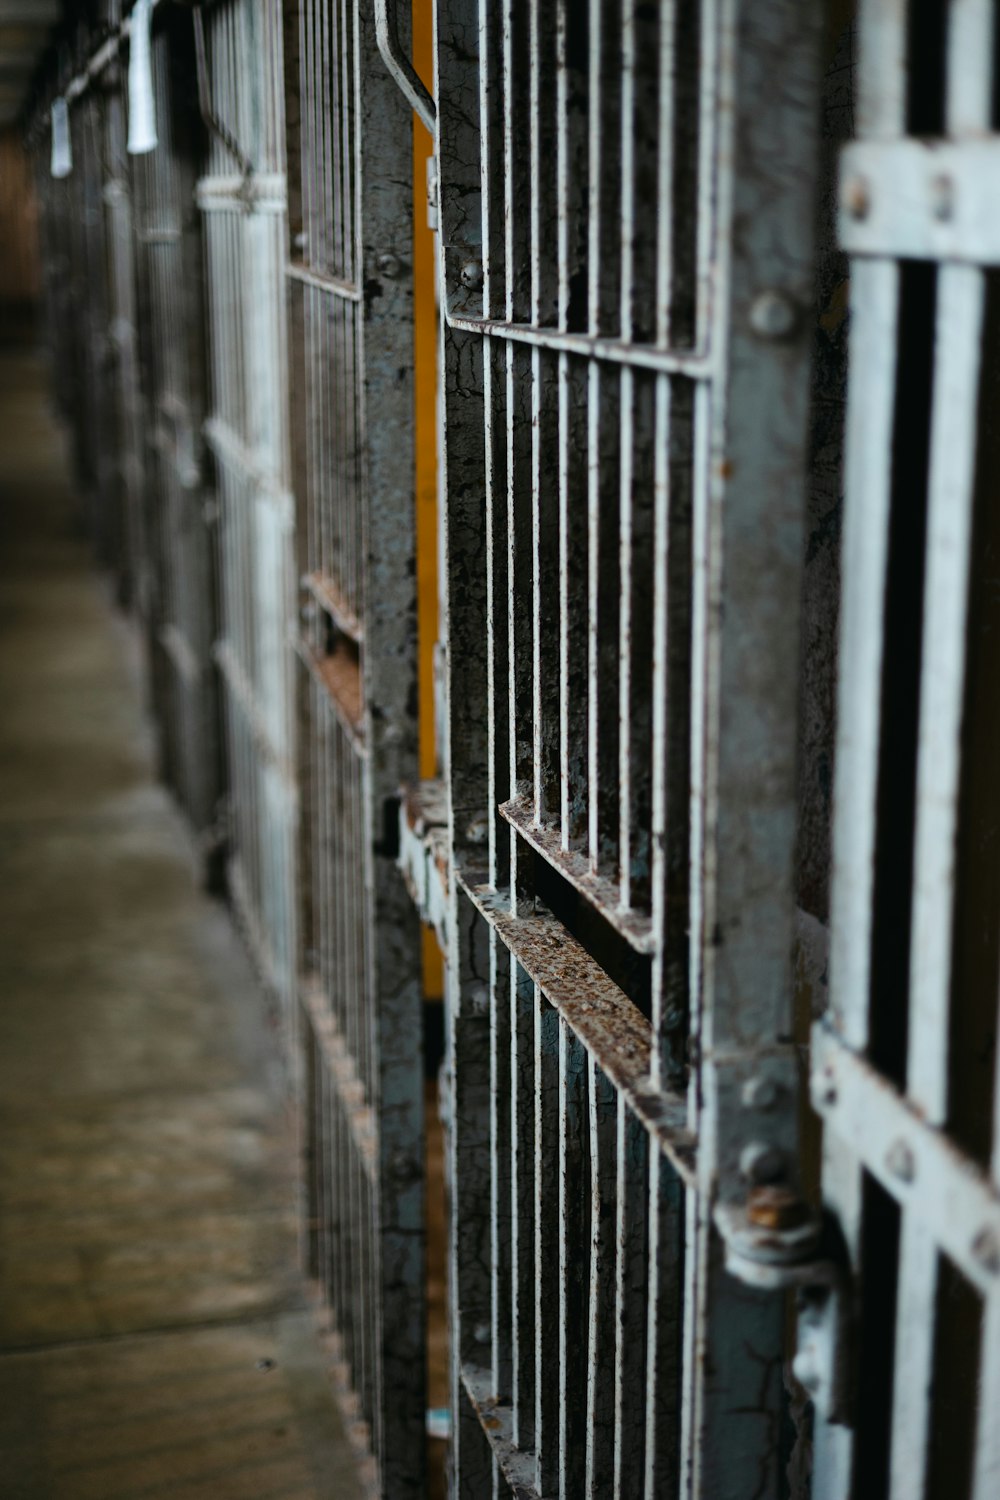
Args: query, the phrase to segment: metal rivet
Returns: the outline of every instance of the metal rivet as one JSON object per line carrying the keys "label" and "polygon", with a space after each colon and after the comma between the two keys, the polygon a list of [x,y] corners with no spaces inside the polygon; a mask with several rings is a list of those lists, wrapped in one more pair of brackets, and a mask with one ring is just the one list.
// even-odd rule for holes
{"label": "metal rivet", "polygon": [[780,1091],[778,1086],[773,1080],[763,1077],[752,1077],[744,1083],[741,1096],[743,1105],[749,1108],[754,1108],[766,1111],[772,1109],[778,1101]]}
{"label": "metal rivet", "polygon": [[828,1064],[823,1068],[817,1094],[821,1103],[830,1106],[835,1105],[838,1099],[838,1092],[836,1076],[832,1067]]}
{"label": "metal rivet", "polygon": [[750,323],[753,330],[760,336],[775,339],[785,337],[793,331],[798,320],[798,315],[796,307],[792,300],[781,291],[767,290],[757,295],[752,304],[750,311]]}
{"label": "metal rivet", "polygon": [[489,1012],[490,1006],[490,995],[488,987],[483,982],[475,982],[469,986],[466,997],[470,1011],[474,1013],[485,1014]]}
{"label": "metal rivet", "polygon": [[682,1007],[676,1006],[671,1006],[664,1013],[662,1019],[663,1029],[669,1032],[680,1030],[685,1023],[686,1013]]}
{"label": "metal rivet", "polygon": [[987,1227],[981,1230],[973,1240],[971,1248],[973,1257],[981,1267],[992,1275],[1000,1274],[1000,1236],[991,1228]]}
{"label": "metal rivet", "polygon": [[488,837],[488,819],[484,816],[479,816],[470,821],[465,830],[466,841],[473,844],[484,844]]}
{"label": "metal rivet", "polygon": [[951,178],[944,174],[940,174],[932,179],[930,184],[932,213],[937,220],[946,221],[952,217],[954,206],[954,185]]}
{"label": "metal rivet", "polygon": [[871,206],[871,190],[868,182],[862,175],[849,178],[845,183],[842,192],[842,202],[845,209],[854,219],[863,220],[868,216]]}
{"label": "metal rivet", "polygon": [[474,1329],[474,1338],[477,1343],[484,1344],[490,1342],[491,1332],[490,1325],[486,1323],[478,1323]]}
{"label": "metal rivet", "polygon": [[394,279],[399,275],[402,269],[402,264],[398,256],[391,252],[387,252],[378,256],[376,264],[378,269],[382,275],[389,279]]}
{"label": "metal rivet", "polygon": [[916,1174],[916,1163],[913,1151],[905,1141],[900,1140],[893,1143],[886,1155],[886,1166],[893,1175],[903,1182],[912,1182]]}
{"label": "metal rivet", "polygon": [[801,1385],[807,1390],[815,1393],[821,1387],[821,1376],[816,1366],[812,1352],[807,1350],[802,1350],[795,1354],[792,1363],[792,1372]]}
{"label": "metal rivet", "polygon": [[760,1142],[752,1142],[743,1149],[740,1158],[740,1169],[744,1177],[754,1183],[760,1184],[769,1183],[781,1177],[785,1167],[785,1155],[779,1148]]}
{"label": "metal rivet", "polygon": [[460,272],[460,278],[463,285],[470,290],[479,290],[483,284],[483,266],[480,260],[469,260],[462,265]]}

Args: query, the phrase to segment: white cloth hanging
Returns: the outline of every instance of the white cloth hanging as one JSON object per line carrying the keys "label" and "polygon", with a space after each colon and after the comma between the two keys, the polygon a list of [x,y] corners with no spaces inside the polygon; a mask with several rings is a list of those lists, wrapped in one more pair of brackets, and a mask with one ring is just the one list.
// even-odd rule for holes
{"label": "white cloth hanging", "polygon": [[154,150],[158,144],[156,125],[151,59],[150,32],[153,0],[137,0],[131,19],[128,81],[129,125],[127,148],[130,154],[141,154]]}
{"label": "white cloth hanging", "polygon": [[64,97],[60,97],[53,101],[51,108],[51,157],[50,170],[53,178],[64,178],[72,172],[72,152],[67,103]]}

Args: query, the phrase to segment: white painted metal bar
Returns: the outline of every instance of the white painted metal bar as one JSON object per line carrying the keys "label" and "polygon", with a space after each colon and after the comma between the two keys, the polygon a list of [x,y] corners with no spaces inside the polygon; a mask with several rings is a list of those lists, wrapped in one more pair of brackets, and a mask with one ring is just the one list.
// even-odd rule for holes
{"label": "white painted metal bar", "polygon": [[[916,1109],[866,1061],[844,1045],[835,1032],[819,1023],[812,1035],[813,1060],[812,1101],[830,1131],[906,1210],[926,1226],[963,1276],[987,1297],[995,1288],[1000,1263],[983,1252],[993,1242],[1000,1243],[1000,1195],[996,1186],[941,1130],[926,1123]],[[893,1150],[899,1143],[906,1151]]]}
{"label": "white painted metal bar", "polygon": [[968,136],[932,142],[911,138],[859,140],[843,150],[841,170],[841,204],[839,236],[843,249],[854,256],[885,256],[989,266],[1000,265],[1000,229],[991,210],[991,194],[1000,170],[1000,141],[994,135]]}
{"label": "white painted metal bar", "polygon": [[[907,1093],[932,1125],[942,1125],[947,1117],[949,1018],[952,990],[953,902],[955,885],[968,598],[984,284],[979,269],[946,265],[939,273],[929,487],[917,774],[917,796],[909,999]],[[922,1489],[932,1416],[937,1287],[937,1246],[930,1228],[907,1215],[903,1225],[898,1296],[890,1491],[893,1500],[905,1500]],[[950,58],[949,119],[984,127],[988,122],[988,89],[979,88],[982,114],[976,122],[968,115],[969,94],[976,91],[975,79],[988,77],[989,38],[969,25],[968,5],[953,6]],[[895,244],[906,254],[908,237],[901,222]],[[938,192],[951,191],[946,177],[937,177]],[[961,243],[967,248],[974,239],[965,225]]]}
{"label": "white painted metal bar", "polygon": [[614,1090],[592,1055],[587,1066],[588,1083],[591,1227],[589,1252],[590,1272],[588,1323],[587,1426],[584,1493],[587,1500],[601,1500],[611,1492],[614,1482],[615,1404],[613,1349],[615,1345],[614,1297],[612,1293],[616,1277],[615,1220],[617,1104]]}
{"label": "white painted metal bar", "polygon": [[567,1166],[560,1152],[561,1037],[565,1024],[536,982],[534,989],[534,1069],[532,1087],[534,1110],[534,1255],[535,1259],[534,1372],[535,1412],[533,1442],[536,1458],[536,1490],[541,1496],[558,1493],[562,1446],[560,1354],[561,1330],[559,1324],[561,1255],[559,1237],[561,1217],[559,1212],[560,1182]]}
{"label": "white painted metal bar", "polygon": [[646,1392],[648,1320],[643,1316],[648,1302],[648,1134],[618,1094],[615,1208],[615,1359],[613,1489],[614,1500],[626,1500],[641,1493],[644,1480],[645,1460]]}
{"label": "white painted metal bar", "polygon": [[474,317],[448,312],[446,319],[448,326],[460,331],[476,333],[506,341],[583,355],[593,359],[614,364],[623,364],[688,376],[693,379],[707,379],[712,375],[711,355],[709,351],[664,348],[647,345],[637,345],[608,336],[561,331],[556,328],[535,327],[528,323]]}
{"label": "white painted metal bar", "polygon": [[557,1408],[558,1438],[558,1494],[567,1500],[584,1492],[587,1426],[586,1375],[588,1346],[589,1258],[584,1249],[591,1227],[588,1186],[589,1177],[587,1067],[586,1051],[561,1017],[559,1024],[559,1199],[558,1238],[559,1242],[558,1353],[559,1384]]}
{"label": "white painted metal bar", "polygon": [[889,516],[899,270],[893,261],[874,261],[855,266],[851,290],[853,314],[851,356],[854,368],[867,371],[868,380],[851,382],[846,442],[839,683],[833,842],[833,913],[831,923],[831,1007],[848,1043],[861,1050],[867,1041],[880,708]]}
{"label": "white painted metal bar", "polygon": [[[636,435],[634,422],[638,387],[634,373],[627,364],[620,372],[620,462],[618,512],[618,568],[620,588],[618,618],[618,713],[619,717],[618,758],[617,836],[619,903],[624,908],[631,906],[632,842],[632,820],[631,813],[633,764],[632,725],[634,707],[633,668],[633,558],[634,472]],[[631,307],[629,275],[623,276],[623,307],[627,298]],[[608,567],[607,558],[598,565]],[[623,254],[623,264],[630,258]]]}

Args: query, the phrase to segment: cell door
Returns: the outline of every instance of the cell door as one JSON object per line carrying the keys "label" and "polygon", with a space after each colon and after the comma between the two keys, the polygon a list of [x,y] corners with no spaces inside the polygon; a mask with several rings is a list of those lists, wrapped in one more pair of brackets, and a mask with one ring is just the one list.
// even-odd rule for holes
{"label": "cell door", "polygon": [[409,111],[380,63],[370,0],[300,0],[285,5],[286,87],[290,200],[290,259],[287,269],[299,588],[299,762],[302,794],[300,990],[305,1071],[310,1265],[330,1312],[336,1355],[336,1383],[372,1483],[387,1500],[424,1492],[423,1083],[419,929],[394,859],[399,787],[415,774],[417,748],[412,286],[412,143]]}
{"label": "cell door", "polygon": [[986,0],[959,0],[937,7],[862,2],[857,23],[856,139],[841,154],[839,239],[850,258],[851,317],[829,1011],[812,1036],[812,1097],[824,1127],[823,1193],[842,1240],[856,1331],[837,1329],[827,1300],[815,1298],[796,1365],[818,1408],[814,1492],[819,1500],[879,1494],[898,1500],[995,1495],[1000,1479],[1000,1206],[995,1047],[998,987],[996,714],[998,453],[994,410],[1000,354],[1000,227],[994,207],[999,160],[995,7]]}
{"label": "cell door", "polygon": [[65,221],[73,313],[74,426],[76,473],[83,493],[91,534],[101,564],[110,570],[117,570],[124,546],[115,461],[117,425],[111,294],[108,273],[108,248],[104,198],[106,178],[103,100],[89,93],[71,105],[69,115],[74,168],[64,200],[72,205]]}
{"label": "cell door", "polygon": [[140,620],[148,613],[149,583],[146,559],[141,412],[142,400],[137,326],[135,251],[125,125],[124,72],[111,79],[103,97],[104,149],[104,188],[110,317],[108,343],[115,380],[116,437],[114,445],[121,538],[118,567],[118,593],[120,601],[132,609]]}
{"label": "cell door", "polygon": [[204,147],[204,129],[198,115],[194,43],[190,18],[167,14],[152,41],[152,71],[159,143],[155,151],[131,157],[135,244],[138,256],[148,494],[146,524],[151,546],[147,629],[162,771],[201,840],[207,875],[220,849],[221,752],[217,670],[212,655],[218,629],[215,503],[205,482],[203,424],[206,413],[206,365],[202,221],[194,202],[194,186]]}
{"label": "cell door", "polygon": [[436,93],[440,226],[447,599],[453,1392],[455,1485],[458,1496],[686,1496],[730,1500],[781,1493],[783,1289],[815,1252],[817,1229],[796,1189],[797,1074],[791,1045],[797,638],[802,559],[817,84],[814,18],[795,0],[559,3],[438,0]]}
{"label": "cell door", "polygon": [[206,172],[197,185],[197,201],[203,215],[211,381],[210,412],[203,431],[215,466],[220,566],[220,633],[215,652],[223,685],[229,815],[230,883],[242,924],[271,989],[280,999],[291,1032],[295,991],[295,831],[297,816],[290,630],[294,607],[294,507],[289,484],[285,324],[282,278],[285,254],[286,212],[281,83],[281,11],[277,0],[225,0],[194,14],[199,89],[211,136]]}

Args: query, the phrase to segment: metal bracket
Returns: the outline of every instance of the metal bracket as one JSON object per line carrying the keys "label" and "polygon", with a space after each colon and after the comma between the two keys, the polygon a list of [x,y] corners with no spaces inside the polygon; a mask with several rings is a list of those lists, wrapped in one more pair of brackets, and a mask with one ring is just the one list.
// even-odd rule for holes
{"label": "metal bracket", "polygon": [[399,42],[396,0],[374,0],[377,45],[387,69],[412,108],[433,136],[436,128],[436,105]]}
{"label": "metal bracket", "polygon": [[[797,1347],[791,1370],[810,1396],[819,1415],[829,1423],[852,1426],[852,1370],[851,1351],[852,1301],[848,1267],[834,1255],[821,1253],[822,1226],[817,1216],[797,1199],[799,1212],[793,1216],[788,1211],[794,1197],[784,1189],[752,1189],[747,1204],[717,1204],[714,1219],[725,1247],[726,1270],[747,1286],[763,1291],[796,1291],[797,1304]],[[796,1222],[779,1223],[777,1198],[781,1196],[786,1219],[794,1217]]]}

